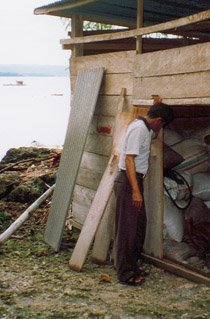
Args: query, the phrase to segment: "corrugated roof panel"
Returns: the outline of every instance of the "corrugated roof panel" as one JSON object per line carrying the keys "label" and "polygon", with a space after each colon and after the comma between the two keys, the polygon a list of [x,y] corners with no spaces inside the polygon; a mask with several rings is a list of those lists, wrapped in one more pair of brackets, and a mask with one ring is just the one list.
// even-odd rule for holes
{"label": "corrugated roof panel", "polygon": [[[89,19],[91,21],[98,21],[113,24],[132,26],[135,27],[136,25],[137,0],[65,0],[61,0],[43,7],[35,9],[35,14],[47,14],[65,17],[70,17],[75,14],[82,15],[85,19]],[[210,9],[210,1],[208,0],[144,0],[144,26],[160,23],[191,15]],[[67,8],[68,4],[69,5],[74,7]]]}
{"label": "corrugated roof panel", "polygon": [[69,10],[69,13],[78,14],[91,17],[100,18],[105,18],[111,21],[122,21],[122,17],[127,21],[132,21],[134,18],[136,21],[136,8],[126,7],[123,6],[119,7],[115,5],[110,5],[104,2],[100,3],[95,2],[89,5],[83,6],[84,7],[74,8]]}

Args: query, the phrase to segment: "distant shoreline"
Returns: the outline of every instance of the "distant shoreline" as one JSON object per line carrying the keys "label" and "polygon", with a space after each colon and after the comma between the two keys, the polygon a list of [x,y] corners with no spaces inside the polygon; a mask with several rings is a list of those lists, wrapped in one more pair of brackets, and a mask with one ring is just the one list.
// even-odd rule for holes
{"label": "distant shoreline", "polygon": [[21,77],[24,76],[22,74],[14,73],[1,73],[0,71],[0,76],[3,77],[18,77],[16,76]]}
{"label": "distant shoreline", "polygon": [[68,77],[69,75],[69,66],[51,65],[4,65],[0,64],[0,77]]}
{"label": "distant shoreline", "polygon": [[0,77],[68,77],[68,74],[64,75],[60,75],[44,74],[28,74],[22,75],[24,74],[8,73],[1,73],[0,71]]}

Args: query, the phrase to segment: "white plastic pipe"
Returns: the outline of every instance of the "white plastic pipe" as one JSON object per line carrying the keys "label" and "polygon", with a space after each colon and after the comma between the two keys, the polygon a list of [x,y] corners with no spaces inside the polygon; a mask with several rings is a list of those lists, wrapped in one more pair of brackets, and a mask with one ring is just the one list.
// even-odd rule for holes
{"label": "white plastic pipe", "polygon": [[3,233],[0,236],[0,244],[2,244],[19,228],[30,216],[30,214],[38,208],[51,194],[53,191],[55,187],[55,183],[30,206],[27,209],[24,213],[22,213],[14,223],[10,225],[8,229]]}

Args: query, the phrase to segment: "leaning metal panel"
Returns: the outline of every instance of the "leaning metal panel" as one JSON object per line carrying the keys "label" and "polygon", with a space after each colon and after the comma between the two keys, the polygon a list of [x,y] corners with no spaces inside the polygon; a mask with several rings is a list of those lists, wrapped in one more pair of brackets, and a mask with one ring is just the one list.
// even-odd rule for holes
{"label": "leaning metal panel", "polygon": [[104,72],[104,68],[95,68],[97,69],[84,70],[79,72],[77,78],[72,102],[71,103],[71,110],[67,132],[63,149],[57,177],[55,190],[53,196],[45,233],[45,240],[55,251],[59,250],[64,228],[72,197],[85,144],[89,128],[97,101]]}

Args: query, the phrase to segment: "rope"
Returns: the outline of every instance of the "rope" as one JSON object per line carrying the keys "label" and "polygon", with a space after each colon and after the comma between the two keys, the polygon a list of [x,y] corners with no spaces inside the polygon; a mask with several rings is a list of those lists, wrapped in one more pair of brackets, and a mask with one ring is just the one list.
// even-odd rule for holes
{"label": "rope", "polygon": [[169,196],[169,197],[173,203],[178,209],[182,209],[183,210],[187,208],[191,203],[192,199],[193,195],[192,197],[192,192],[190,187],[187,181],[181,174],[176,171],[174,171],[172,172],[176,175],[177,174],[184,182],[188,188],[190,194],[189,198],[189,202],[187,203],[185,207],[180,207],[175,201],[172,197],[169,191],[165,185],[163,182],[163,184],[164,188]]}

